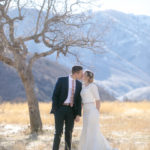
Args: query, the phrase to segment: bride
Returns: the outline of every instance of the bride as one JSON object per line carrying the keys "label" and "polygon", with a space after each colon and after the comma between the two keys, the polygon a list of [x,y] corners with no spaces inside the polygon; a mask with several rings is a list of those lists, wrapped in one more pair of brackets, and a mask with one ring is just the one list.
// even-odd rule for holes
{"label": "bride", "polygon": [[[93,82],[94,78],[94,74],[90,71],[85,71],[83,77],[83,82],[84,82],[81,93],[82,100],[83,106],[83,128],[81,134],[78,150],[113,150],[106,139],[105,138],[100,131],[99,122],[99,116],[100,102],[100,98],[97,85],[94,83]],[[96,102],[96,106],[95,104]]]}

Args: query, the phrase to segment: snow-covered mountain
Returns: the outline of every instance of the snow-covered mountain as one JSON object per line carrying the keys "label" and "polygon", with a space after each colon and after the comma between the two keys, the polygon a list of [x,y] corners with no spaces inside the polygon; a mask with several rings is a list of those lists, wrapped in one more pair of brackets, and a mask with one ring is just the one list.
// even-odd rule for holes
{"label": "snow-covered mountain", "polygon": [[[103,54],[93,54],[90,52],[80,52],[80,57],[83,63],[89,66],[88,68],[94,71],[99,84],[112,93],[116,96],[121,96],[135,89],[140,88],[146,87],[150,85],[150,47],[150,16],[137,16],[130,14],[126,14],[116,11],[110,10],[108,11],[103,11],[95,13],[93,21],[98,23],[100,22],[105,23],[108,27],[108,32],[104,35],[105,49],[107,52]],[[74,60],[62,58],[58,61],[67,65],[69,60],[69,65],[75,64]]]}
{"label": "snow-covered mountain", "polygon": [[[112,94],[118,97],[122,96],[138,88],[142,88],[150,86],[150,42],[150,16],[127,14],[120,12],[112,10],[107,11],[93,12],[93,17],[92,19],[98,29],[100,34],[104,28],[100,25],[102,24],[107,26],[107,32],[103,35],[103,39],[105,44],[104,49],[108,52],[101,54],[95,54],[89,51],[78,51],[78,54],[82,63],[86,65],[85,69],[86,68],[91,70],[95,72],[95,77],[98,83]],[[32,9],[27,12],[33,15],[27,18],[20,24],[15,24],[18,26],[16,34],[27,33],[26,31],[32,30],[32,22],[34,26],[34,17],[38,13]],[[65,66],[70,67],[73,65],[78,64],[73,57],[69,56],[65,57],[60,57],[57,61]],[[33,51],[37,50],[39,51],[46,50],[41,43],[36,45],[31,42],[27,46]],[[56,58],[55,54],[48,57],[54,61]],[[30,26],[27,25],[31,22]],[[11,14],[15,14],[15,12]]]}
{"label": "snow-covered mountain", "polygon": [[150,87],[142,87],[144,88],[139,88],[132,91],[120,97],[118,97],[119,100],[124,101],[135,101],[146,100],[150,100]]}
{"label": "snow-covered mountain", "polygon": [[[115,90],[116,94],[119,96],[125,93],[127,93],[131,91],[135,92],[135,90],[133,89],[142,88],[150,85],[150,50],[150,17],[148,16],[137,16],[130,14],[126,14],[119,12],[111,10],[109,11],[105,11],[102,16],[110,19],[112,22],[111,26],[109,27],[109,31],[107,35],[105,37],[105,43],[107,47],[109,53],[104,55],[103,59],[106,59],[108,63],[109,61],[108,67],[111,71],[111,76],[110,76],[106,79],[105,79],[100,83],[103,84],[108,88],[111,88],[111,90]],[[142,99],[142,96],[138,95],[136,99]],[[96,14],[97,18],[99,18],[99,14],[100,13]],[[146,98],[150,99],[148,95],[144,98]],[[150,96],[150,91],[149,94]]]}

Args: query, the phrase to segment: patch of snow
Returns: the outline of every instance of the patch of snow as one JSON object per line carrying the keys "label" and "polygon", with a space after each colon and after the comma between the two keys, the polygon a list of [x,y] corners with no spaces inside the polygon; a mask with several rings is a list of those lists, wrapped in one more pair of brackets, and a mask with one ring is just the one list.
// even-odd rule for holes
{"label": "patch of snow", "polygon": [[14,134],[24,131],[27,127],[27,125],[22,125],[8,124],[0,124],[0,135],[5,135]]}

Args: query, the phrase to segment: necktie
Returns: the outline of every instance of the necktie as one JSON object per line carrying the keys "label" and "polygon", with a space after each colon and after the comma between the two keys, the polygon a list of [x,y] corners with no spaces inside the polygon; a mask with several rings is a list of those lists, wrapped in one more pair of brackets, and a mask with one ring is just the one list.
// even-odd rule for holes
{"label": "necktie", "polygon": [[71,99],[70,106],[73,107],[74,101],[74,83],[75,85],[74,80],[72,80],[72,86],[71,95]]}

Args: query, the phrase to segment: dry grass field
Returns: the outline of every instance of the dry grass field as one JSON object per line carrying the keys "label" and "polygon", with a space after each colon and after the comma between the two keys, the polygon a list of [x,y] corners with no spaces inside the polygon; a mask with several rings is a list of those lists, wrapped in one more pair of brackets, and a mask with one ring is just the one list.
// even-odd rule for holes
{"label": "dry grass field", "polygon": [[[150,102],[145,101],[141,102],[104,102],[101,104],[100,119],[100,129],[104,136],[105,136],[112,146],[117,148],[121,150],[150,150]],[[54,120],[53,115],[50,115],[49,112],[51,107],[51,103],[40,103],[40,108],[41,116],[43,124],[43,133],[39,134],[39,136],[29,134],[29,123],[28,108],[26,103],[4,103],[0,105],[0,150],[51,150],[52,143],[54,131]],[[75,124],[73,135],[73,150],[77,150],[78,143],[82,125],[82,118],[81,121]],[[63,150],[64,141],[63,140],[64,138],[62,136],[61,150]]]}

